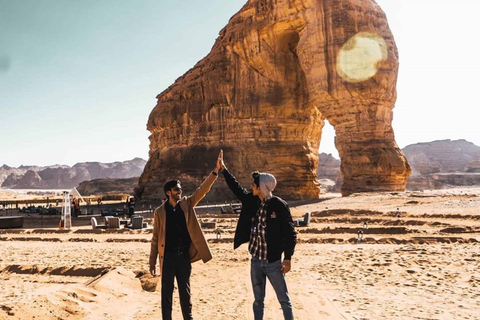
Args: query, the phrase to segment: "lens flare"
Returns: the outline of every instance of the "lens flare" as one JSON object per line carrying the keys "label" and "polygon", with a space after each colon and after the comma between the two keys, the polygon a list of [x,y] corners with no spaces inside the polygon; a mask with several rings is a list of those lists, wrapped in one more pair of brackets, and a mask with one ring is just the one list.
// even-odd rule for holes
{"label": "lens flare", "polygon": [[362,32],[357,34],[348,40],[343,46],[339,52],[337,58],[337,72],[343,79],[349,82],[359,82],[367,80],[375,75],[378,70],[378,63],[387,59],[387,49],[385,40],[381,37],[375,34]]}

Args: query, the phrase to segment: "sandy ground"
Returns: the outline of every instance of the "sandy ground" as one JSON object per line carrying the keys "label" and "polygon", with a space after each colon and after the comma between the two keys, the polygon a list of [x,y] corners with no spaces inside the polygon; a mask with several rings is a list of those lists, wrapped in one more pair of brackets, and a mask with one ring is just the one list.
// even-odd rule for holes
{"label": "sandy ground", "polygon": [[[328,194],[316,201],[291,203],[292,214],[298,218],[308,211],[313,213],[309,227],[298,227],[298,242],[287,279],[296,319],[369,319],[480,319],[480,188],[464,188],[437,191],[358,195],[342,198],[337,194]],[[151,230],[93,230],[87,226],[74,226],[71,231],[49,228],[9,229],[0,230],[0,319],[161,319],[159,291],[154,291],[157,279],[147,275]],[[201,215],[202,221],[216,222],[221,234],[220,240],[214,230],[205,230],[215,259],[206,264],[198,262],[193,265],[192,282],[194,319],[253,319],[251,305],[253,298],[249,277],[249,257],[245,245],[233,252],[233,227],[237,220],[229,215]],[[272,289],[268,284],[265,319],[274,320],[282,319],[281,310]],[[182,319],[175,291],[173,319]]]}

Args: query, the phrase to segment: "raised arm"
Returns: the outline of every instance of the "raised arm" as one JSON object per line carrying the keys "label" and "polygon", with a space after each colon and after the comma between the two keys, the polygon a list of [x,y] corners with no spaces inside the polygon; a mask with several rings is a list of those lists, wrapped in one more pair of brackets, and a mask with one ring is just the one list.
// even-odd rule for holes
{"label": "raised arm", "polygon": [[213,170],[208,176],[202,183],[189,198],[191,198],[188,200],[192,201],[194,207],[195,206],[196,206],[210,190],[213,184],[217,178],[219,172],[222,166],[223,160],[223,150],[220,150],[217,160],[215,168]]}
{"label": "raised arm", "polygon": [[246,199],[249,192],[248,190],[242,187],[242,186],[236,179],[228,170],[225,166],[222,172],[223,172],[224,177],[227,184],[230,189],[238,199],[243,203]]}

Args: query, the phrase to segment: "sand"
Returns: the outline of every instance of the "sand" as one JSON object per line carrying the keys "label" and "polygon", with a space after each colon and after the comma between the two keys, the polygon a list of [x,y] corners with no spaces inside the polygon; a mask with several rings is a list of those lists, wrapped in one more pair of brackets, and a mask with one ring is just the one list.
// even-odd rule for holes
{"label": "sand", "polygon": [[[379,193],[342,198],[337,194],[327,194],[317,201],[291,202],[292,213],[296,219],[308,211],[313,213],[309,227],[298,227],[298,242],[287,279],[296,319],[369,319],[480,319],[480,188],[464,188],[401,193]],[[93,230],[87,226],[74,226],[71,231],[49,228],[9,229],[0,231],[0,319],[161,319],[160,292],[154,290],[157,279],[148,275],[148,257],[152,230]],[[245,245],[234,251],[232,242],[235,217],[209,214],[201,216],[203,221],[216,222],[221,234],[220,240],[214,230],[205,230],[215,259],[206,264],[199,262],[193,264],[192,283],[193,314],[195,319],[253,319],[251,305],[253,298],[249,277],[249,257]],[[268,284],[265,319],[275,320],[282,319],[282,312],[271,288]],[[182,319],[175,290],[173,318]]]}

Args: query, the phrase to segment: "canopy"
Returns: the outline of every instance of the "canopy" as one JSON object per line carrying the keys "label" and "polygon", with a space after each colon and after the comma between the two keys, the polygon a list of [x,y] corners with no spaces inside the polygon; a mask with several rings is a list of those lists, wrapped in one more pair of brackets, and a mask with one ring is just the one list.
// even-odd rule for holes
{"label": "canopy", "polygon": [[84,203],[85,201],[81,195],[76,188],[75,186],[70,192],[70,194],[74,196],[75,197],[79,197]]}

